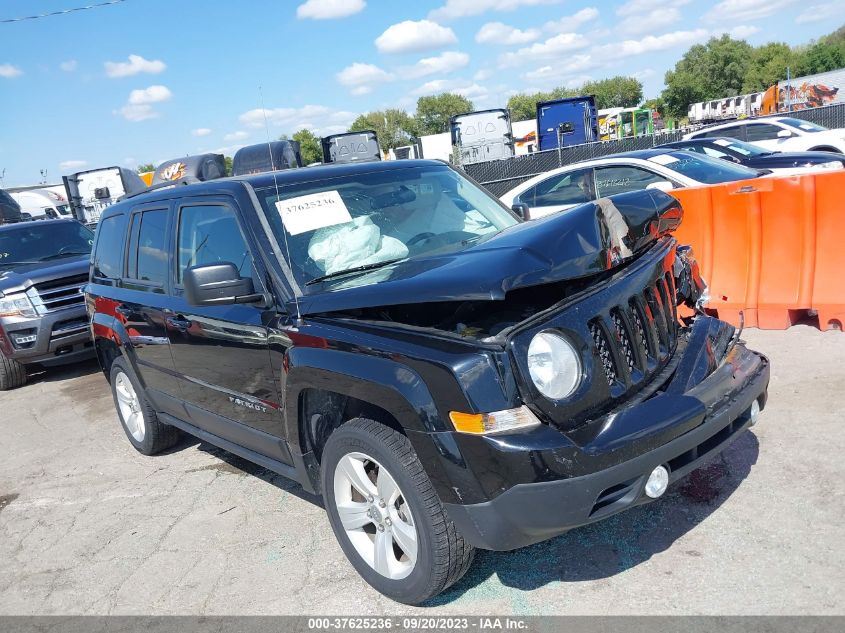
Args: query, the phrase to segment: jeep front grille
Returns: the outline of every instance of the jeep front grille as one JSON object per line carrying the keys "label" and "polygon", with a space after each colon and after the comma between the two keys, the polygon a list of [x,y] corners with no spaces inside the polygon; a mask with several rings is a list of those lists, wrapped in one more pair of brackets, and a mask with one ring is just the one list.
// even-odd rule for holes
{"label": "jeep front grille", "polygon": [[596,317],[590,324],[590,333],[608,385],[612,387],[620,383],[627,385],[652,372],[666,361],[676,344],[678,329],[676,306],[674,300],[675,292],[672,276],[668,273],[640,293],[631,297],[621,306],[610,311],[609,315]]}
{"label": "jeep front grille", "polygon": [[34,286],[27,293],[39,314],[44,314],[84,305],[84,297],[80,290],[83,285],[89,280],[87,274],[73,276],[41,283]]}

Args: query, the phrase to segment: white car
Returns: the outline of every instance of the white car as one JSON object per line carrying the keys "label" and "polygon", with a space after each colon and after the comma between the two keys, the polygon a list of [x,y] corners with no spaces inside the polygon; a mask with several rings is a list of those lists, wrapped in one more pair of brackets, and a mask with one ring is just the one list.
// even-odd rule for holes
{"label": "white car", "polygon": [[829,129],[814,123],[790,117],[781,116],[756,119],[738,120],[701,129],[684,136],[684,140],[714,137],[729,137],[748,142],[768,150],[788,152],[801,151],[825,151],[845,153],[845,129]]}
{"label": "white car", "polygon": [[668,148],[657,148],[648,150],[633,151],[569,165],[535,176],[499,197],[502,202],[527,219],[534,219],[603,197],[631,191],[656,188],[665,191],[678,188],[752,179],[768,173],[680,149]]}

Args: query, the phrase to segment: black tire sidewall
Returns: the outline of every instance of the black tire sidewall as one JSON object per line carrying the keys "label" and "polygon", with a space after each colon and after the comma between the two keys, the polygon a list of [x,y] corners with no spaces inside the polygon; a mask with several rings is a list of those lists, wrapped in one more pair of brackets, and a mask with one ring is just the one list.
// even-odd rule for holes
{"label": "black tire sidewall", "polygon": [[[429,595],[434,564],[433,525],[416,486],[406,469],[392,450],[376,437],[359,427],[344,425],[330,436],[323,452],[322,467],[323,497],[331,525],[337,539],[347,558],[366,582],[391,599],[408,604],[417,604]],[[410,575],[400,580],[392,580],[384,577],[363,560],[348,538],[337,514],[334,493],[334,471],[340,459],[349,452],[361,452],[371,457],[388,470],[399,486],[413,516],[417,531],[418,549],[416,565]]]}
{"label": "black tire sidewall", "polygon": [[[128,439],[135,449],[144,454],[150,455],[153,450],[153,436],[152,420],[150,420],[149,411],[143,390],[137,382],[123,359],[119,358],[113,361],[110,372],[110,383],[117,416],[124,431]],[[115,379],[119,371],[123,373],[129,380],[139,399],[141,412],[144,420],[145,430],[143,441],[139,442],[134,438],[128,429],[121,413],[117,396],[115,384]]]}

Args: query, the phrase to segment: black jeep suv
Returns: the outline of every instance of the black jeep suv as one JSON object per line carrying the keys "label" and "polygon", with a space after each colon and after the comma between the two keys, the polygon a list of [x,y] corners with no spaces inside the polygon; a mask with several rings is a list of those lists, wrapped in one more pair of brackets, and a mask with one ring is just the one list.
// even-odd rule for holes
{"label": "black jeep suv", "polygon": [[[624,194],[526,223],[461,174],[436,161],[395,161],[318,167],[211,181],[147,193],[110,206],[99,223],[87,299],[95,345],[129,441],[145,455],[173,446],[181,430],[298,481],[306,491],[322,494],[332,528],[351,563],[371,585],[395,600],[418,604],[442,591],[466,573],[476,547],[503,551],[531,544],[660,496],[669,485],[717,453],[755,422],[765,403],[770,369],[766,358],[745,348],[730,325],[693,311],[705,290],[693,256],[670,236],[683,214],[676,200],[657,190]],[[679,304],[689,305],[686,318],[679,317]]]}

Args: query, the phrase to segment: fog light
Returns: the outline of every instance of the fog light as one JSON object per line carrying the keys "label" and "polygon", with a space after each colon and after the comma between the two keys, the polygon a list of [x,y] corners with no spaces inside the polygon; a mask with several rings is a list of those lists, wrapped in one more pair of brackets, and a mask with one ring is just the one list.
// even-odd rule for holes
{"label": "fog light", "polygon": [[649,476],[644,489],[646,495],[653,499],[659,498],[667,489],[669,481],[669,472],[664,466],[660,465],[653,470]]}
{"label": "fog light", "polygon": [[749,409],[750,426],[754,426],[757,422],[761,411],[760,407],[759,400],[754,400]]}

